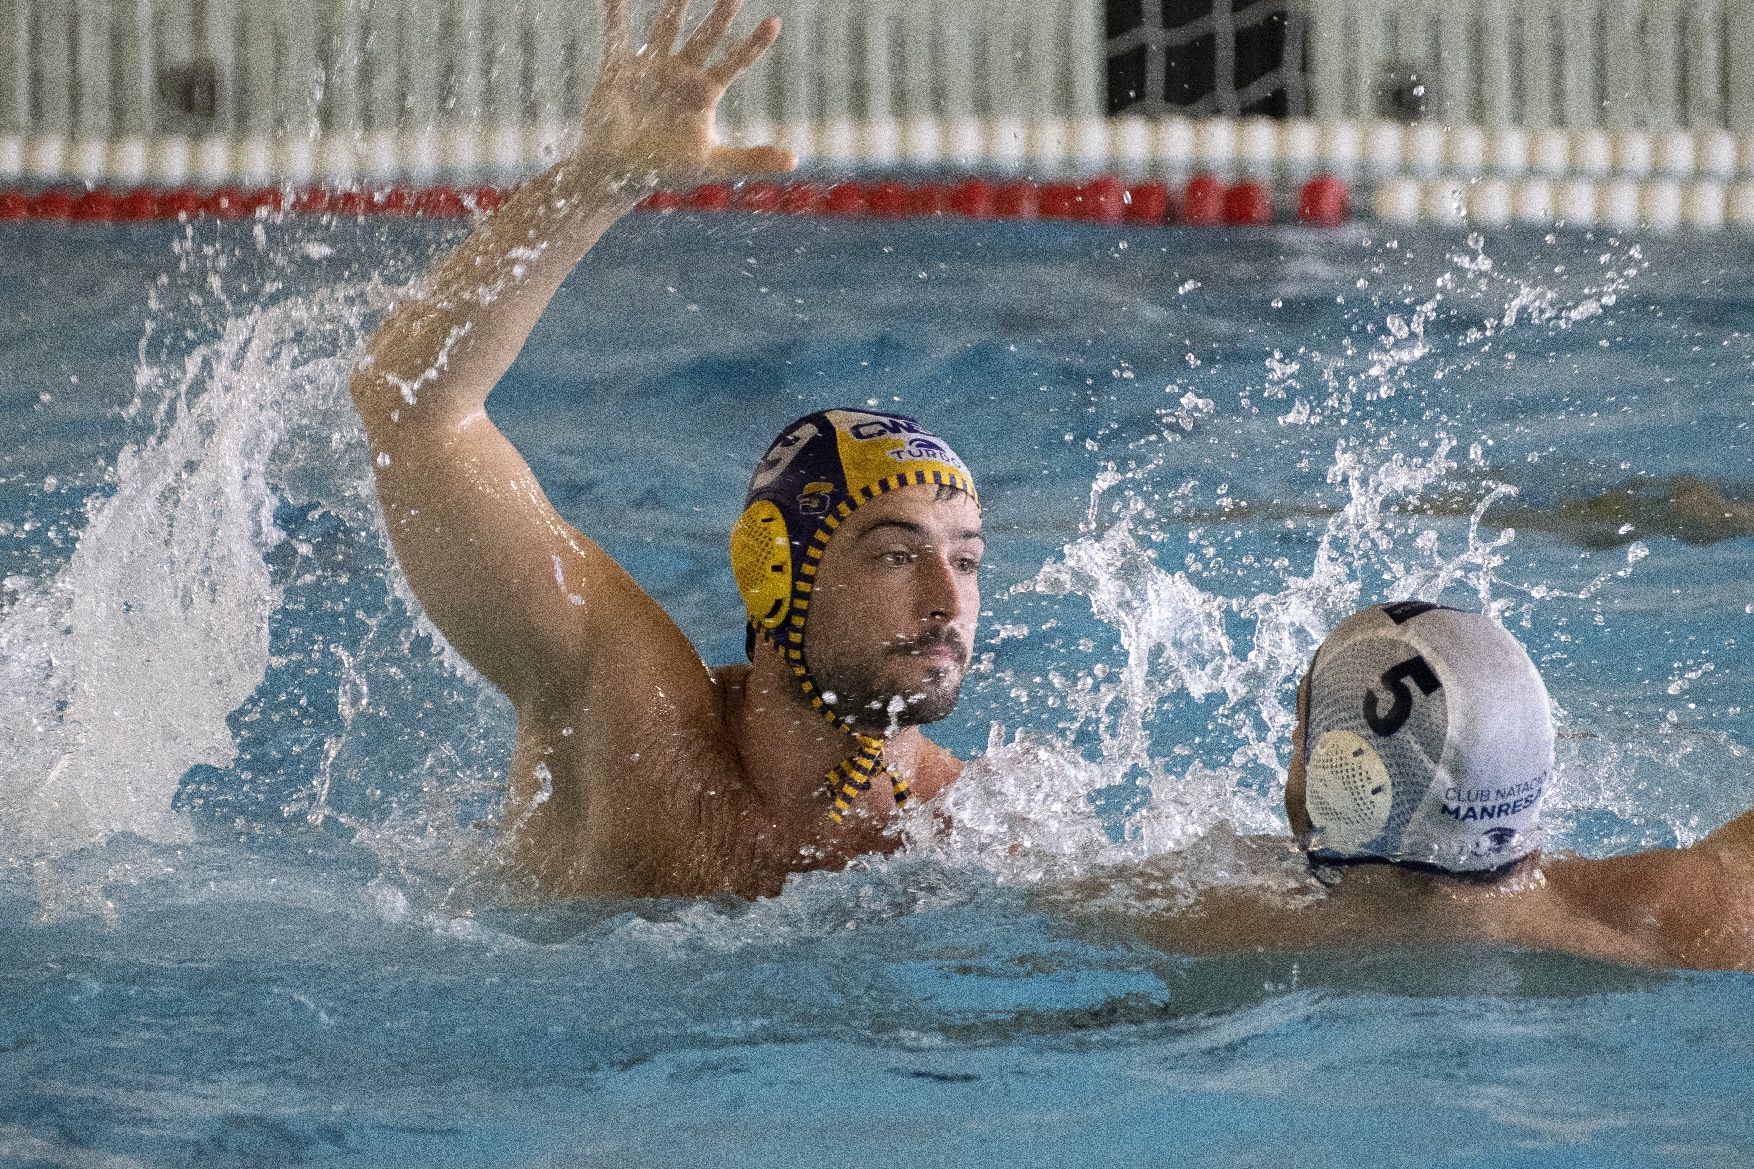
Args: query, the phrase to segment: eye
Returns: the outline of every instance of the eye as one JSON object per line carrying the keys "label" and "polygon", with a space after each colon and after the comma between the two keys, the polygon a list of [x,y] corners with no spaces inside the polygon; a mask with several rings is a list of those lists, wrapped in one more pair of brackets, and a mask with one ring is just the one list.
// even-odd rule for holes
{"label": "eye", "polygon": [[912,561],[913,555],[908,549],[891,549],[879,554],[879,560],[883,563],[893,567],[904,567]]}
{"label": "eye", "polygon": [[972,556],[957,557],[953,564],[958,571],[967,574],[973,574],[978,573],[981,567],[981,562],[980,558]]}

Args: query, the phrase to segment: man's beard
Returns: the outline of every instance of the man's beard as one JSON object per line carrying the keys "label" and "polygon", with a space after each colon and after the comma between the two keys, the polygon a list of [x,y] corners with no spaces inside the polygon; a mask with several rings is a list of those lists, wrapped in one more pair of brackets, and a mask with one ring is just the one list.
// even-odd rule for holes
{"label": "man's beard", "polygon": [[[812,674],[826,702],[858,729],[872,733],[928,724],[947,717],[958,703],[968,661],[968,653],[954,633],[942,629],[884,647],[881,656],[870,660],[840,663],[831,656],[821,664],[812,663]],[[942,644],[955,652],[955,664],[934,665],[916,682],[904,683],[889,675]]]}

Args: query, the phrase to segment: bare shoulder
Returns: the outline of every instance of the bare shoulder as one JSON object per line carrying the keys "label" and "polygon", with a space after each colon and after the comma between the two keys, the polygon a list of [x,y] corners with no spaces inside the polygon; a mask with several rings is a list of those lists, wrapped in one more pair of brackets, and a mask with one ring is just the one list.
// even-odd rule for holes
{"label": "bare shoulder", "polygon": [[963,767],[962,762],[948,750],[922,736],[921,746],[915,762],[915,770],[912,782],[915,796],[922,801],[930,801],[945,790],[960,777]]}
{"label": "bare shoulder", "polygon": [[722,685],[677,630],[671,638],[661,626],[634,633],[571,683],[546,688],[536,701],[519,704],[519,745],[509,776],[508,822],[513,828],[513,850],[550,891],[568,895],[607,893],[656,895],[718,892],[731,881],[750,810],[738,760],[723,718]]}

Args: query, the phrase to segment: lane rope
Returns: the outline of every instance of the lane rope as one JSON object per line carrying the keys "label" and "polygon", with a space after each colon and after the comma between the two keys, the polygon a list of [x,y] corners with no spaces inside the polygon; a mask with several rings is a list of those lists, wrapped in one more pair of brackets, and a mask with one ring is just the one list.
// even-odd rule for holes
{"label": "lane rope", "polygon": [[[707,184],[684,191],[659,191],[643,200],[639,209],[649,212],[690,211],[884,218],[950,217],[1009,220],[1047,219],[1107,224],[1261,227],[1280,221],[1335,228],[1349,219],[1351,192],[1345,181],[1327,174],[1311,178],[1295,191],[1276,192],[1254,179],[1227,184],[1212,175],[1197,175],[1178,188],[1159,181],[1128,182],[1107,174],[1081,182],[968,178],[959,180],[751,181],[740,184]],[[418,188],[243,188],[228,185],[212,189],[136,187],[119,193],[105,187],[0,190],[0,221],[103,223],[175,220],[273,218],[286,214],[340,217],[395,216],[455,218],[494,209],[513,189],[491,186],[461,188],[441,185]]]}

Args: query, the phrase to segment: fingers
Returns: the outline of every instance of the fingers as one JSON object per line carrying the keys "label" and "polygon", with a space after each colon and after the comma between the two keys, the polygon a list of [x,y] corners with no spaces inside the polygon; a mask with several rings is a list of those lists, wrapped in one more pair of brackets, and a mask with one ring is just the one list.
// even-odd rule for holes
{"label": "fingers", "polygon": [[681,27],[689,0],[666,0],[652,26],[648,41],[650,51],[661,56],[667,56],[672,52]]}
{"label": "fingers", "polygon": [[797,157],[792,151],[771,145],[749,147],[717,147],[709,158],[709,170],[716,176],[724,178],[736,178],[756,175],[785,173],[797,168]]}
{"label": "fingers", "polygon": [[779,18],[769,18],[760,23],[749,37],[732,49],[717,63],[706,71],[718,85],[727,87],[734,78],[755,63],[777,38],[780,30]]}
{"label": "fingers", "polygon": [[697,66],[703,67],[742,5],[742,0],[718,0],[684,44],[677,56]]}

